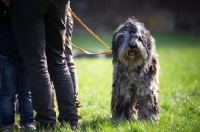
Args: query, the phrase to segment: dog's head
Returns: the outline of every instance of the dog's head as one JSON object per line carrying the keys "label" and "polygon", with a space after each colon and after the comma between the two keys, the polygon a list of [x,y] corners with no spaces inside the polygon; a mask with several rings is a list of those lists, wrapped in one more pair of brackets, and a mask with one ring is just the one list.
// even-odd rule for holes
{"label": "dog's head", "polygon": [[139,21],[132,17],[133,18],[130,18],[124,23],[119,26],[114,33],[113,39],[112,42],[113,59],[113,63],[118,62],[124,63],[126,65],[133,65],[138,66],[143,64],[144,62],[149,60],[154,52],[155,52],[154,42],[155,44],[155,42],[153,38],[150,34],[148,30],[144,27],[144,24],[139,22]]}

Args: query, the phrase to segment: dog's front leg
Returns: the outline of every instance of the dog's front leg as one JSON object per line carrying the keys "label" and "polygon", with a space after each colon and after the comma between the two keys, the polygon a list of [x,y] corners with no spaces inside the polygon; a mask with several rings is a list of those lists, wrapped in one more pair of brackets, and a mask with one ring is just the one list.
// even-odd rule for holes
{"label": "dog's front leg", "polygon": [[132,120],[136,120],[137,118],[137,111],[135,107],[136,105],[131,102],[125,102],[123,105],[120,103],[115,104],[114,108],[113,106],[112,109],[112,117],[114,118],[121,119]]}
{"label": "dog's front leg", "polygon": [[159,113],[159,109],[158,105],[157,98],[153,93],[153,90],[151,93],[147,95],[141,96],[138,97],[138,118],[141,119],[149,119],[156,120],[158,117]]}
{"label": "dog's front leg", "polygon": [[[113,118],[122,119],[131,120],[135,120],[137,119],[137,115],[136,104],[137,104],[135,98],[130,92],[127,92],[130,90],[127,90],[126,94],[120,95],[121,94],[116,94],[116,92],[113,92],[113,94],[111,100],[111,106],[112,116]],[[128,97],[130,98],[127,98]]]}

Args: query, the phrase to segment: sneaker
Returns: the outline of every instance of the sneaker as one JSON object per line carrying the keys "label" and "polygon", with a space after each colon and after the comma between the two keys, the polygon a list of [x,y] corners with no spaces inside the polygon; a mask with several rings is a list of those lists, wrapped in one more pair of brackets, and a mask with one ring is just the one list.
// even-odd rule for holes
{"label": "sneaker", "polygon": [[14,125],[9,125],[2,128],[1,130],[5,132],[10,132],[16,130],[20,130],[21,127],[16,123],[12,124]]}
{"label": "sneaker", "polygon": [[46,132],[46,131],[50,132],[55,130],[55,123],[47,124],[41,124],[43,125],[39,124],[39,121],[38,123],[37,121],[36,126],[37,131],[43,131],[41,132],[45,131]]}
{"label": "sneaker", "polygon": [[10,126],[6,126],[2,129],[6,132],[11,132],[12,130],[12,125],[8,125]]}
{"label": "sneaker", "polygon": [[32,124],[34,123],[28,123],[26,124],[22,126],[21,125],[21,130],[27,132],[36,131],[36,127]]}
{"label": "sneaker", "polygon": [[78,130],[78,123],[70,123],[71,130],[73,131]]}

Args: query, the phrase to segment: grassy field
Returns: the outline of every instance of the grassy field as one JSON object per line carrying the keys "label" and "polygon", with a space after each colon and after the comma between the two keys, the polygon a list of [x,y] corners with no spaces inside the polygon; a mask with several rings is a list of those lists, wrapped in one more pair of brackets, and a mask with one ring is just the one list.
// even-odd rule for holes
{"label": "grassy field", "polygon": [[[159,79],[160,83],[159,103],[160,107],[160,119],[157,121],[140,121],[132,122],[111,120],[110,105],[112,76],[112,65],[111,58],[99,58],[95,59],[81,58],[75,59],[79,80],[79,99],[83,106],[81,109],[81,113],[83,120],[79,131],[94,132],[92,131],[107,132],[178,132],[196,132],[200,131],[200,33],[181,32],[171,33],[153,33],[153,37],[156,39],[157,47],[157,52],[159,56],[160,67],[161,66]],[[80,35],[74,35],[72,42],[79,46],[92,51],[108,50],[92,37],[86,34]],[[112,37],[112,33],[110,34],[99,35],[101,39],[110,45]]]}
{"label": "grassy field", "polygon": [[[112,120],[111,118],[110,105],[111,94],[112,74],[112,63],[111,58],[75,58],[75,62],[77,69],[79,81],[79,99],[83,106],[80,112],[83,120],[80,126],[79,132],[199,132],[200,130],[200,34],[193,32],[181,32],[169,33],[152,33],[154,38],[156,39],[157,47],[157,51],[161,68],[159,77],[160,83],[159,87],[160,89],[159,97],[160,115],[160,119],[157,121],[138,121],[132,122]],[[78,46],[90,51],[96,52],[108,50],[92,37],[86,33],[87,34],[74,34],[72,42]],[[109,45],[111,44],[112,32],[107,34],[97,34],[101,39]],[[56,131],[70,131],[69,127],[61,128],[57,127]]]}

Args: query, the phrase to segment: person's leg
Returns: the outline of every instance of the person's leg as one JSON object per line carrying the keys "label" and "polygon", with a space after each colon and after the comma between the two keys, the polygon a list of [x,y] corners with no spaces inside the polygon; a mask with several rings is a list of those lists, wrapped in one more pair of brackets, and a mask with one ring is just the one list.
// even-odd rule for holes
{"label": "person's leg", "polygon": [[0,71],[0,89],[1,87],[1,69]]}
{"label": "person's leg", "polygon": [[[75,97],[76,111],[79,117],[79,121],[81,118],[81,117],[79,113],[80,110],[79,110],[82,106],[80,102],[78,100],[78,79],[76,69],[74,62],[72,51],[72,46],[67,40],[65,44],[66,45],[65,49],[66,61],[69,68],[70,74],[73,82],[74,90]],[[72,38],[73,26],[73,19],[71,14],[68,10],[67,14],[66,29],[66,36],[70,42]],[[68,2],[68,8],[70,8],[70,2]]]}
{"label": "person's leg", "polygon": [[10,14],[14,32],[18,48],[25,62],[27,69],[28,77],[31,90],[33,107],[37,113],[35,118],[38,123],[40,127],[47,127],[48,125],[53,126],[56,121],[56,114],[52,106],[52,88],[48,71],[45,50],[46,44],[45,21],[43,16],[46,11],[50,7],[48,1],[34,0],[35,1],[19,0],[14,0],[10,2],[10,7],[11,11]]}
{"label": "person's leg", "polygon": [[18,63],[13,60],[6,57],[4,57],[0,56],[0,63],[1,77],[0,98],[0,123],[1,127],[10,126],[12,126],[15,122],[15,96],[17,92],[17,82],[18,76],[17,78],[18,72]]}
{"label": "person's leg", "polygon": [[61,123],[63,121],[68,122],[72,125],[77,124],[78,118],[77,114],[76,113],[75,100],[74,93],[74,89],[70,73],[67,65],[65,60],[65,56],[64,52],[65,48],[64,44],[65,40],[65,26],[66,8],[67,0],[65,1],[60,2],[62,3],[54,3],[56,8],[52,8],[50,12],[47,13],[45,17],[46,27],[46,32],[47,42],[46,51],[48,63],[48,67],[50,74],[52,80],[55,87],[56,94],[58,105],[59,114],[58,119]]}
{"label": "person's leg", "polygon": [[[50,1],[53,2],[59,2],[53,5],[46,2],[37,0],[33,1],[19,0],[11,1],[10,9],[11,7],[11,16],[14,30],[19,50],[22,56],[25,61],[27,68],[29,80],[31,88],[32,96],[33,106],[37,113],[36,120],[42,125],[50,124],[55,123],[56,119],[55,112],[52,107],[52,88],[47,68],[46,58],[45,53],[47,53],[48,61],[49,66],[48,67],[51,74],[51,78],[55,86],[57,96],[58,104],[58,108],[60,113],[59,118],[60,122],[61,120],[68,121],[72,124],[77,122],[78,118],[75,111],[74,97],[74,93],[71,78],[69,77],[69,73],[68,68],[65,61],[64,50],[64,44],[65,26],[63,29],[63,24],[65,24],[65,8],[67,1]],[[46,13],[49,9],[53,10],[55,11]],[[48,41],[46,45],[46,36]],[[47,47],[46,51],[44,50]]]}
{"label": "person's leg", "polygon": [[[75,68],[74,60],[72,54],[70,54],[71,50],[70,52],[70,48],[69,46],[71,45],[67,45],[66,48],[65,52],[66,56],[66,61],[69,68],[69,70],[73,84],[74,89],[74,93],[76,108],[76,113],[77,113],[79,117],[79,121],[82,117],[80,115],[79,110],[81,106],[82,108],[82,106],[79,100],[78,99],[78,79],[76,71],[76,66]],[[68,51],[66,50],[69,50],[69,53],[67,53]]]}
{"label": "person's leg", "polygon": [[[78,95],[78,80],[76,71],[74,62],[72,52],[72,47],[69,43],[69,42],[66,41],[65,46],[65,52],[67,64],[68,65],[71,76],[73,82],[75,97],[76,99]],[[70,12],[68,10],[67,14],[66,25],[66,36],[71,42],[73,27],[73,19]],[[70,3],[68,3],[68,8],[70,8]]]}
{"label": "person's leg", "polygon": [[21,60],[19,60],[21,64],[20,67],[19,71],[18,88],[18,97],[19,103],[20,119],[21,117],[20,121],[20,125],[22,126],[33,123],[34,117],[33,109],[32,104],[30,88],[28,81],[27,73],[26,68],[23,61]]}

